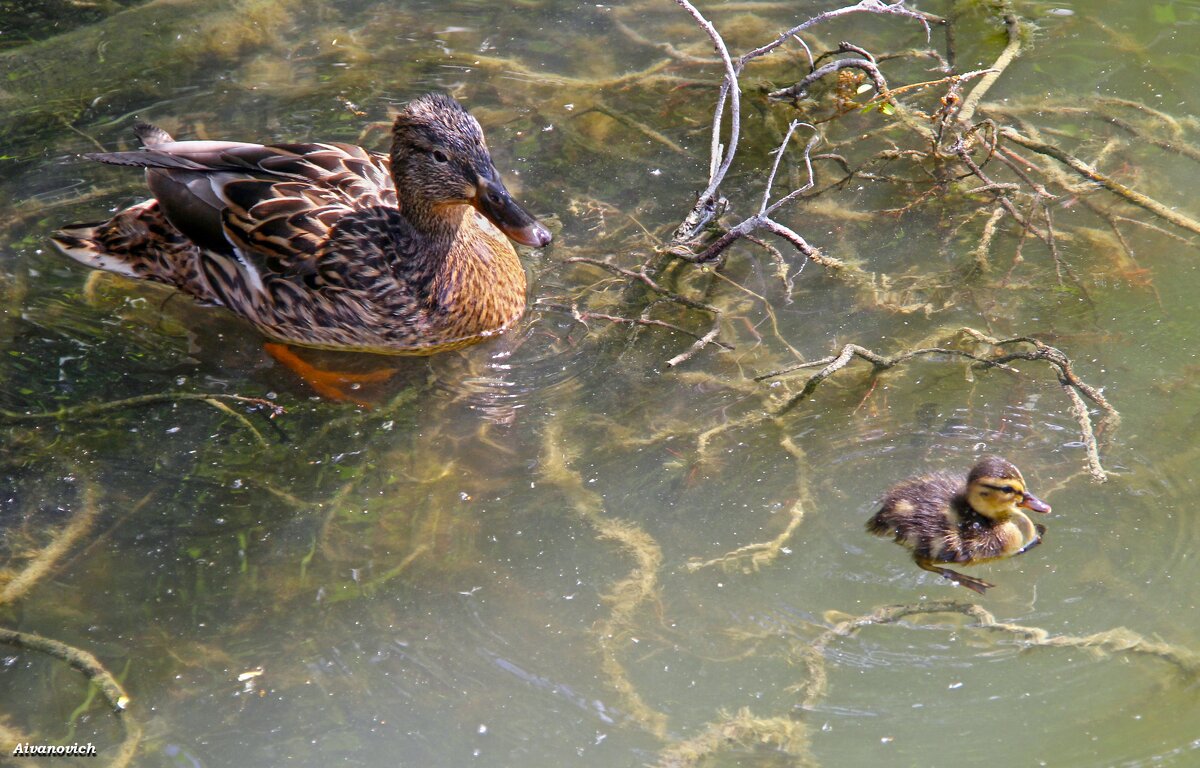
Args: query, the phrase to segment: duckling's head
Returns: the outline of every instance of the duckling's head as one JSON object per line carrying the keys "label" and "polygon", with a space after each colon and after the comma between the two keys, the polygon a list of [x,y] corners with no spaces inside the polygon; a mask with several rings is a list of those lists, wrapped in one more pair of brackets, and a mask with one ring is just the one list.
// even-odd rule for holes
{"label": "duckling's head", "polygon": [[413,100],[397,116],[394,123],[391,156],[392,172],[403,212],[417,219],[430,214],[437,216],[449,206],[470,205],[476,208],[510,238],[521,244],[540,247],[550,243],[551,233],[516,202],[505,187],[491,158],[479,123],[452,97],[439,93],[432,93]]}
{"label": "duckling's head", "polygon": [[980,514],[993,519],[1003,519],[1018,513],[1018,507],[1042,513],[1050,513],[1051,506],[1027,492],[1024,479],[1017,467],[1005,460],[994,456],[985,456],[978,461],[969,473],[967,483],[967,501],[971,508]]}

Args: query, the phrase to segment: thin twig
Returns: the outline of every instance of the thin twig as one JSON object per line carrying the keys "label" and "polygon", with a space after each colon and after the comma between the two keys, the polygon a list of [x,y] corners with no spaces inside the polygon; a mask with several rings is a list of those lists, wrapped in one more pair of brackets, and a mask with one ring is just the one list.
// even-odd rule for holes
{"label": "thin twig", "polygon": [[720,313],[716,307],[681,295],[662,286],[651,277],[643,267],[636,272],[602,260],[585,257],[571,257],[563,260],[567,263],[579,263],[586,264],[603,269],[620,276],[640,282],[652,290],[675,301],[688,307],[716,314]]}
{"label": "thin twig", "polygon": [[212,401],[227,401],[262,407],[268,409],[272,418],[285,412],[283,407],[269,400],[232,394],[213,394],[201,393],[170,392],[136,396],[119,400],[60,407],[53,411],[29,412],[23,413],[0,408],[0,420],[19,423],[24,422],[46,420],[68,420],[88,418],[112,411],[152,404],[200,401],[212,405]]}
{"label": "thin twig", "polygon": [[855,344],[845,344],[838,355],[802,363],[755,377],[756,381],[762,381],[794,370],[822,365],[821,369],[807,379],[801,391],[790,399],[776,411],[776,415],[783,415],[808,398],[820,383],[845,367],[856,357],[870,362],[876,370],[885,370],[917,357],[929,355],[943,355],[967,358],[987,367],[998,367],[1016,373],[1015,369],[991,359],[981,357],[972,353],[952,348],[934,347],[909,350],[890,357],[885,356]]}
{"label": "thin twig", "polygon": [[842,58],[826,64],[811,72],[792,86],[770,92],[767,97],[773,101],[795,100],[805,98],[807,94],[807,87],[813,83],[839,70],[847,68],[854,68],[866,72],[872,79],[879,94],[883,95],[883,100],[890,102],[890,91],[887,84],[877,66],[874,62],[864,58]]}
{"label": "thin twig", "polygon": [[1008,42],[1005,48],[990,68],[989,72],[979,81],[964,100],[957,116],[958,121],[965,126],[972,123],[979,102],[1021,52],[1020,27],[1017,17],[1013,14],[1006,14],[1004,18],[1008,38]]}
{"label": "thin twig", "polygon": [[1101,173],[1093,167],[1056,146],[1024,136],[1012,128],[1006,128],[1001,131],[1003,137],[1035,152],[1054,158],[1086,178],[1099,184],[1132,204],[1140,207],[1184,229],[1200,235],[1200,222],[1176,211],[1151,198],[1128,187]]}
{"label": "thin twig", "polygon": [[677,366],[688,360],[707,345],[714,343],[720,329],[720,317],[719,315],[714,318],[712,328],[703,336],[696,341],[689,349],[667,361],[667,365],[673,367]]}
{"label": "thin twig", "polygon": [[848,14],[865,12],[869,13],[898,15],[919,20],[925,27],[928,39],[930,32],[930,24],[946,24],[945,19],[929,13],[918,11],[904,7],[904,0],[899,0],[891,4],[876,0],[862,0],[855,5],[821,13],[779,35],[775,40],[748,52],[739,58],[739,69],[752,60],[768,53],[794,37],[800,32],[822,22]]}
{"label": "thin twig", "polygon": [[1050,647],[1090,649],[1112,653],[1129,653],[1157,657],[1174,666],[1190,677],[1200,676],[1200,655],[1190,649],[1148,639],[1124,627],[1120,627],[1083,636],[1055,635],[1043,628],[999,621],[996,616],[979,605],[952,601],[937,601],[917,604],[884,606],[869,614],[845,619],[832,626],[812,644],[823,652],[825,647],[837,637],[852,636],[864,627],[896,624],[906,617],[954,613],[962,614],[974,620],[973,627],[1012,636],[1023,647]]}
{"label": "thin twig", "polygon": [[[724,40],[711,23],[687,0],[674,0],[678,5],[686,10],[709,37],[720,56],[725,69],[725,74],[714,112],[710,157],[710,169],[708,185],[698,198],[691,212],[676,234],[676,239],[689,239],[704,223],[715,204],[718,189],[731,165],[738,146],[741,125],[740,104],[740,85],[738,74]],[[720,136],[727,98],[730,105],[730,133],[727,146],[721,147]]]}
{"label": "thin twig", "polygon": [[[739,75],[749,61],[765,55],[787,41],[796,39],[798,33],[812,26],[837,17],[854,13],[869,13],[902,16],[918,20],[923,24],[929,37],[931,23],[944,24],[945,20],[931,14],[906,8],[902,0],[890,4],[877,0],[861,0],[855,5],[818,14],[782,34],[775,40],[745,53],[734,62],[722,37],[711,23],[687,0],[675,0],[696,22],[709,37],[721,58],[725,72],[714,110],[708,184],[682,223],[674,230],[673,243],[680,244],[693,238],[720,210],[719,188],[731,165],[738,147],[741,123]],[[728,100],[730,127],[728,143],[723,146],[719,138]]]}
{"label": "thin twig", "polygon": [[[599,320],[619,324],[628,324],[651,327],[659,327],[690,336],[695,339],[703,341],[706,337],[675,324],[656,319],[643,317],[633,318],[613,315],[587,310],[582,310],[576,305],[568,305],[539,301],[537,307],[560,311],[570,314],[573,318],[584,324],[591,320]],[[732,350],[734,346],[710,338],[706,343],[711,343],[727,350]]]}
{"label": "thin twig", "polygon": [[716,262],[730,245],[758,229],[765,229],[783,237],[791,243],[806,257],[823,264],[832,265],[832,260],[827,260],[799,234],[770,218],[771,214],[787,203],[813,188],[815,184],[815,176],[811,158],[811,151],[820,141],[820,135],[815,132],[806,145],[803,154],[803,161],[808,174],[808,182],[769,205],[771,191],[780,159],[796,128],[801,125],[813,127],[806,123],[793,121],[777,150],[775,162],[768,179],[759,211],[755,214],[729,229],[720,237],[709,245],[700,254],[692,255],[682,246],[674,246],[666,250],[673,255],[698,264]]}
{"label": "thin twig", "polygon": [[1108,435],[1120,424],[1120,415],[1100,391],[1083,381],[1075,374],[1071,360],[1060,350],[1032,337],[997,339],[970,328],[961,328],[959,334],[996,348],[1018,345],[1030,346],[1034,349],[1002,352],[993,357],[983,357],[964,350],[944,347],[929,347],[907,350],[892,356],[885,356],[855,344],[845,344],[837,355],[793,365],[756,376],[755,381],[763,381],[805,368],[822,367],[804,382],[800,391],[774,410],[774,417],[783,416],[809,397],[821,383],[859,358],[871,363],[876,371],[886,370],[920,356],[941,355],[966,358],[985,368],[998,368],[1013,373],[1018,371],[1007,364],[1015,359],[1045,361],[1055,369],[1060,384],[1071,402],[1071,410],[1080,426],[1081,440],[1085,447],[1087,468],[1096,482],[1105,482],[1108,475],[1100,460],[1098,439],[1083,398],[1090,400],[1100,408],[1103,414],[1099,427]]}

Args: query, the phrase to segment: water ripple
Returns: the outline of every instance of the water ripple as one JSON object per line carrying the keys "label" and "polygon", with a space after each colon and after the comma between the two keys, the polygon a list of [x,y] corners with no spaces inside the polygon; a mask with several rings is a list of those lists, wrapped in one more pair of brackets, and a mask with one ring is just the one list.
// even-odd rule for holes
{"label": "water ripple", "polygon": [[557,313],[532,313],[521,326],[485,346],[462,355],[442,355],[430,359],[434,388],[449,397],[462,402],[494,423],[511,424],[523,409],[546,407],[561,393],[576,387],[596,364],[594,350],[581,342],[588,331],[583,325],[568,316]]}

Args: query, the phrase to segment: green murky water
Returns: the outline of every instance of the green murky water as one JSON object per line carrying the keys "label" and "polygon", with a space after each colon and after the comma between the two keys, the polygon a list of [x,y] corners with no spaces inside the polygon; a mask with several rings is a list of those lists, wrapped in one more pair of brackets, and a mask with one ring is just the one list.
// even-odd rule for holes
{"label": "green murky water", "polygon": [[[0,733],[5,744],[92,742],[111,761],[131,729],[140,729],[136,766],[329,765],[493,766],[788,765],[1189,765],[1200,759],[1200,690],[1196,682],[1200,524],[1190,500],[1198,478],[1195,237],[1084,188],[1053,202],[1059,264],[1046,246],[1000,234],[985,277],[964,272],[986,219],[936,201],[896,217],[867,214],[912,202],[890,186],[859,179],[779,216],[826,253],[877,275],[869,291],[783,249],[795,286],[789,297],[767,252],[737,244],[719,277],[680,266],[653,273],[673,289],[720,307],[724,352],[710,346],[675,368],[665,364],[695,341],[673,330],[609,324],[594,314],[637,317],[655,298],[571,257],[650,264],[704,183],[717,67],[664,59],[659,40],[707,57],[701,33],[675,3],[455,2],[162,1],[95,5],[84,18],[64,4],[5,3],[0,46],[0,408],[20,413],[169,392],[269,398],[287,410],[277,418],[233,401],[175,400],[56,420],[0,424],[0,586],[8,596],[39,552],[50,567],[16,598],[0,598],[0,626],[43,635],[94,653],[133,698],[127,716],[116,716],[79,673],[47,655],[5,646],[0,656]],[[460,353],[396,361],[393,379],[362,394],[373,410],[321,400],[265,354],[251,326],[153,287],[100,278],[52,251],[47,236],[59,224],[102,218],[143,195],[137,173],[78,160],[78,153],[128,145],[134,115],[186,137],[382,142],[386,107],[435,87],[456,93],[480,119],[509,186],[557,231],[554,245],[524,257],[531,279],[531,313],[516,332]],[[1194,141],[1197,3],[1016,3],[1037,31],[987,99],[1124,183],[1195,215],[1196,162],[1103,121],[1133,99],[1179,122],[1167,145]],[[862,532],[877,497],[892,481],[929,468],[964,468],[983,449],[1009,456],[1054,509],[1045,544],[1020,558],[975,569],[998,586],[982,599],[914,568],[900,549]],[[853,342],[889,355],[964,325],[998,336],[1033,335],[1063,350],[1123,415],[1101,452],[1110,481],[1091,479],[1072,406],[1047,364],[1021,362],[1019,374],[969,370],[949,359],[914,361],[873,381],[864,367],[841,372],[780,420],[755,419],[778,391],[798,392],[801,372],[773,386],[751,377]],[[766,167],[793,110],[762,97],[804,58],[794,50],[771,67],[747,71],[745,135],[727,192],[743,215],[756,206]],[[711,3],[702,7],[737,51],[765,42],[819,4]],[[911,21],[860,16],[818,29],[813,47],[849,40],[877,51],[924,46],[924,31]],[[1044,629],[1047,635],[975,627],[961,612],[921,614],[851,630],[839,621],[894,605],[950,600],[983,607],[997,622]],[[1005,44],[999,25],[968,14],[956,36],[961,69],[988,67]],[[649,315],[704,334],[712,315],[659,305]],[[755,569],[747,551],[721,564],[687,568],[791,532]],[[877,110],[829,129],[835,141],[888,120]],[[47,561],[44,546],[72,524],[85,526],[83,538]],[[377,368],[381,360],[332,355],[331,366]],[[804,180],[793,154],[781,170],[780,186]],[[902,81],[937,78],[910,62]],[[1091,207],[1113,212],[1119,237]]]}

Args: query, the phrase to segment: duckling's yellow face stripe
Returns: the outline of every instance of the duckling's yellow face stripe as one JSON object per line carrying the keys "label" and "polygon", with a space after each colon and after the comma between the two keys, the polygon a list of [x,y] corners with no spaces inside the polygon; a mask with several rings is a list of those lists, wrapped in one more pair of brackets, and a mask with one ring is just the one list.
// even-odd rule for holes
{"label": "duckling's yellow face stripe", "polygon": [[977,480],[972,485],[968,493],[969,502],[976,511],[989,516],[996,517],[1017,512],[1018,507],[1041,513],[1049,513],[1051,509],[1050,505],[1025,490],[1024,484],[1020,479],[984,477]]}
{"label": "duckling's yellow face stripe", "polygon": [[968,503],[975,511],[988,517],[1002,518],[1017,512],[1017,507],[1025,499],[1024,483],[1018,478],[989,477],[977,478],[968,489]]}
{"label": "duckling's yellow face stripe", "polygon": [[1005,496],[1023,496],[1025,492],[1024,484],[1015,479],[1002,480],[1004,479],[984,478],[977,481],[978,484],[998,493]]}

